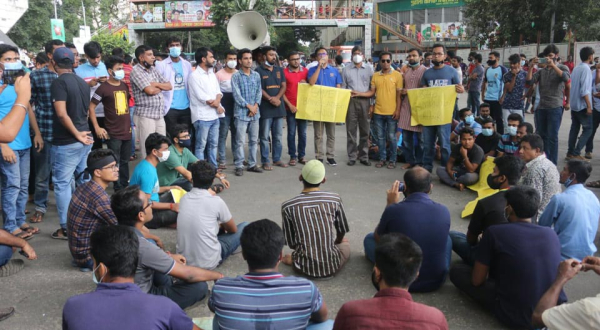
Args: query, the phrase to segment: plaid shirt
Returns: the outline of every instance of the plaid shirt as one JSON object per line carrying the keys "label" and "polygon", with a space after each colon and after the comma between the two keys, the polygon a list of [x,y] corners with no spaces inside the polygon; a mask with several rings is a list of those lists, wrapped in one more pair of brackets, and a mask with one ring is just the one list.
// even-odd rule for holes
{"label": "plaid shirt", "polygon": [[130,77],[131,85],[136,106],[135,115],[142,117],[153,119],[159,119],[164,117],[164,100],[162,92],[155,95],[149,95],[144,92],[144,88],[149,87],[152,82],[164,83],[166,81],[154,67],[147,70],[140,64],[138,64],[133,67]]}
{"label": "plaid shirt", "polygon": [[45,141],[52,142],[53,132],[53,108],[51,94],[51,85],[54,80],[58,78],[59,75],[45,67],[43,69],[32,71],[30,75],[31,87],[31,97],[30,101],[31,105],[35,107],[35,114],[42,137]]}
{"label": "plaid shirt", "polygon": [[239,70],[233,74],[231,79],[233,94],[235,100],[234,113],[234,117],[244,121],[252,121],[259,120],[260,116],[260,111],[258,111],[256,115],[252,117],[248,116],[249,111],[246,105],[261,104],[262,94],[261,79],[259,74],[255,71],[251,71],[250,75],[246,75],[243,70]]}
{"label": "plaid shirt", "polygon": [[90,235],[102,225],[117,225],[117,220],[111,208],[109,196],[99,184],[92,180],[78,187],[72,196],[67,215],[67,228],[69,248],[74,259],[79,266],[83,265],[91,259],[90,250]]}

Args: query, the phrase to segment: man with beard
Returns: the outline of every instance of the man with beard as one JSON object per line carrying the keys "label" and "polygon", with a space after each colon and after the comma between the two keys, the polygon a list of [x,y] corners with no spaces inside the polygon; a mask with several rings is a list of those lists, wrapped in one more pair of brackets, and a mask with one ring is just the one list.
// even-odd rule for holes
{"label": "man with beard", "polygon": [[489,53],[489,59],[487,62],[488,66],[484,73],[484,78],[482,86],[482,96],[483,102],[490,104],[491,114],[492,118],[496,121],[497,130],[500,134],[504,134],[504,124],[502,116],[502,108],[500,101],[504,87],[503,77],[508,71],[504,66],[500,65],[500,55],[496,50]]}

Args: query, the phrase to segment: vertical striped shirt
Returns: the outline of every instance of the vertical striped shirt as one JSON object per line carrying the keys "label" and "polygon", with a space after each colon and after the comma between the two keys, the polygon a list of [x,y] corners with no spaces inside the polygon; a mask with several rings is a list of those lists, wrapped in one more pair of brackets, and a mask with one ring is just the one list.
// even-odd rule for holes
{"label": "vertical striped shirt", "polygon": [[282,220],[286,243],[293,250],[292,257],[295,266],[307,275],[315,278],[332,276],[340,267],[342,263],[342,253],[334,243],[337,235],[349,232],[347,220],[341,199],[338,194],[329,192],[316,191],[301,194],[282,204]]}
{"label": "vertical striped shirt", "polygon": [[322,305],[322,297],[318,289],[311,281],[296,277],[285,277],[278,273],[250,273],[234,278],[225,278],[217,281],[214,287],[208,303],[210,308],[215,314],[215,319],[219,329],[306,329],[312,314],[320,310]]}

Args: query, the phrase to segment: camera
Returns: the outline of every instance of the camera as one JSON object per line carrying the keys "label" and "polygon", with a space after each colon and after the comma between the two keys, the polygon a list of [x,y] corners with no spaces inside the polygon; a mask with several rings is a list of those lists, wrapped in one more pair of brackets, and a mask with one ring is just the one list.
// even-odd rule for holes
{"label": "camera", "polygon": [[548,63],[548,59],[546,58],[539,58],[538,63],[541,64],[546,64]]}

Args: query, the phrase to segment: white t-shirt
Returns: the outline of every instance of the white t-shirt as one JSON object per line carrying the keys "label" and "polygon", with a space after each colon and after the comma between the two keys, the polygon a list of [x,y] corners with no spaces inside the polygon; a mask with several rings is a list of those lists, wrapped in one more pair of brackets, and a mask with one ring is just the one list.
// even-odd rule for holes
{"label": "white t-shirt", "polygon": [[564,330],[587,329],[600,329],[600,293],[595,297],[590,297],[571,303],[565,304],[548,309],[542,315],[543,323],[551,330]]}
{"label": "white t-shirt", "polygon": [[232,216],[226,204],[220,197],[211,195],[206,189],[193,188],[190,192],[184,195],[181,199],[179,207],[179,212],[177,220],[177,253],[183,255],[187,260],[188,265],[210,270],[216,268],[221,260],[221,245],[217,236],[219,232],[220,224],[225,223],[231,220]]}

